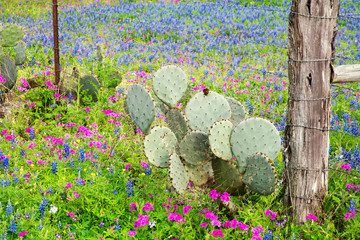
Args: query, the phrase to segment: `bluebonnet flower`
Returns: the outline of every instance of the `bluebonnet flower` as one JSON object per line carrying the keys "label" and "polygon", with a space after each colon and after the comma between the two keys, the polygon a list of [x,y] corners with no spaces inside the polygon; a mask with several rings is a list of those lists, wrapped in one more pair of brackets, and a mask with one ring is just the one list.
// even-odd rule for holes
{"label": "bluebonnet flower", "polygon": [[48,202],[45,197],[44,197],[39,207],[39,217],[42,218],[44,216],[45,208]]}
{"label": "bluebonnet flower", "polygon": [[73,159],[71,159],[68,165],[70,167],[74,167],[74,162],[71,160]]}
{"label": "bluebonnet flower", "polygon": [[55,108],[57,106],[54,102],[54,104],[50,105],[50,107]]}
{"label": "bluebonnet flower", "polygon": [[19,180],[16,175],[13,180],[13,183],[16,184],[20,181]]}
{"label": "bluebonnet flower", "polygon": [[72,104],[73,103],[72,99],[73,101],[73,96],[70,92],[68,95],[69,103]]}
{"label": "bluebonnet flower", "polygon": [[13,207],[10,200],[9,199],[8,205],[7,205],[5,210],[7,213],[6,218],[7,216],[8,218],[9,214],[10,216],[13,211]]}
{"label": "bluebonnet flower", "polygon": [[356,204],[356,203],[354,199],[353,198],[350,202],[350,206],[348,208],[350,212],[355,212],[356,210],[356,206],[355,208]]}
{"label": "bluebonnet flower", "polygon": [[53,190],[51,186],[48,188],[48,193],[51,193],[52,195],[53,191]]}
{"label": "bluebonnet flower", "polygon": [[59,223],[57,225],[60,229],[62,226],[62,224],[59,220]]}
{"label": "bluebonnet flower", "polygon": [[52,162],[51,165],[52,166],[51,170],[54,175],[57,175],[57,170],[58,172],[57,168],[58,164],[57,162]]}
{"label": "bluebonnet flower", "polygon": [[42,222],[40,218],[39,226],[37,228],[41,231],[43,228]]}
{"label": "bluebonnet flower", "polygon": [[268,230],[264,233],[264,237],[263,240],[271,240],[273,232],[269,230]]}
{"label": "bluebonnet flower", "polygon": [[84,162],[85,156],[85,152],[83,148],[82,147],[79,151],[79,155],[78,162],[79,160],[82,164]]}
{"label": "bluebonnet flower", "polygon": [[128,191],[128,197],[133,196],[134,196],[134,192],[132,186],[133,188],[133,181],[130,179],[129,179],[127,184],[126,187],[128,187],[126,191],[127,193]]}
{"label": "bluebonnet flower", "polygon": [[35,139],[35,133],[34,129],[31,129],[29,135],[29,140],[31,141]]}
{"label": "bluebonnet flower", "polygon": [[117,194],[117,191],[115,190],[111,192],[115,195]]}
{"label": "bluebonnet flower", "polygon": [[22,157],[26,156],[26,152],[22,149],[20,152],[20,156]]}
{"label": "bluebonnet flower", "polygon": [[63,156],[66,160],[69,156],[70,154],[70,147],[68,143],[64,143],[63,148]]}
{"label": "bluebonnet flower", "polygon": [[150,175],[151,175],[152,171],[152,169],[146,168],[145,174]]}
{"label": "bluebonnet flower", "polygon": [[8,229],[10,230],[10,232],[16,233],[17,228],[17,224],[14,217],[10,220],[10,225]]}

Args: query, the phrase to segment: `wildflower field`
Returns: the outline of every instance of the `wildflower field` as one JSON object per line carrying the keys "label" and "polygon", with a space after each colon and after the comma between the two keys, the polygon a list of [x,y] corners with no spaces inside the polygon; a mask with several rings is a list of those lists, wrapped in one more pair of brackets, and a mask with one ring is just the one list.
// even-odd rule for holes
{"label": "wildflower field", "polygon": [[[284,167],[281,151],[274,161],[277,178],[275,191],[266,197],[248,189],[243,195],[235,196],[207,187],[197,187],[190,181],[182,194],[178,193],[172,184],[167,168],[158,168],[150,163],[144,152],[144,134],[133,122],[124,107],[125,95],[132,84],[136,83],[146,88],[155,97],[151,90],[154,73],[162,66],[171,64],[181,67],[188,78],[188,89],[175,108],[183,112],[190,97],[205,89],[239,100],[245,107],[247,117],[261,117],[272,122],[283,140],[288,95],[287,60],[287,35],[290,0],[233,1],[86,1],[58,0],[61,80],[65,84],[74,74],[95,76],[102,85],[97,94],[97,102],[58,90],[55,84],[51,1],[1,0],[0,5],[1,24],[14,23],[23,27],[27,54],[26,62],[18,67],[17,83],[6,95],[4,118],[0,118],[0,239],[179,239],[360,239],[360,105],[360,83],[339,84],[332,87],[332,115],[329,156],[329,189],[322,202],[323,210],[308,215],[305,225],[296,225],[290,221],[283,206],[284,186],[281,180]],[[358,1],[342,0],[339,13],[353,17],[339,18],[336,42],[336,65],[360,64],[360,9]],[[157,104],[154,126],[166,126],[166,117]],[[110,86],[109,73],[118,70],[123,81],[115,88]],[[223,205],[230,201],[236,208],[235,213]],[[17,53],[15,49],[4,49],[11,58]],[[0,75],[0,83],[7,80]]]}

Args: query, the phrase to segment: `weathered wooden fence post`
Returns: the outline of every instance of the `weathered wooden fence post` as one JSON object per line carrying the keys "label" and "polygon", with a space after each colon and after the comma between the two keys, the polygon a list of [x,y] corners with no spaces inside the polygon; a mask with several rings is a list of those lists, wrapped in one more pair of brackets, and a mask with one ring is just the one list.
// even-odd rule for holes
{"label": "weathered wooden fence post", "polygon": [[308,0],[293,0],[289,17],[289,40],[288,44],[289,52],[288,74],[289,78],[287,121],[285,132],[285,146],[284,150],[285,168],[284,175],[286,186],[284,203],[285,207],[289,207],[289,214],[292,218],[296,218],[296,223],[302,223],[306,221],[306,216],[311,213],[315,214],[321,210],[321,202],[327,190],[328,180],[328,165],[329,133],[331,117],[331,93],[330,82],[334,73],[331,68],[335,55],[335,39],[337,32],[337,21],[339,10],[339,0],[320,1]]}
{"label": "weathered wooden fence post", "polygon": [[59,51],[59,42],[58,23],[58,7],[57,0],[53,0],[52,8],[53,22],[53,29],[54,49],[54,53],[55,73],[55,83],[57,87],[58,92],[59,91],[60,75],[60,70]]}

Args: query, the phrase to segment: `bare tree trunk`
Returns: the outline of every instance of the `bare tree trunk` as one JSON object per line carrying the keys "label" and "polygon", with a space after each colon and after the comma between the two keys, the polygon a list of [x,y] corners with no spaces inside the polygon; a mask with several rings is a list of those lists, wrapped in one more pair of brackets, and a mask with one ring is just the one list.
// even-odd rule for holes
{"label": "bare tree trunk", "polygon": [[330,67],[335,56],[335,38],[337,31],[337,18],[339,10],[339,0],[293,0],[289,17],[289,39],[288,48],[289,62],[288,71],[289,79],[287,119],[287,125],[285,131],[285,147],[284,154],[286,167],[284,173],[286,186],[284,204],[289,210],[289,215],[299,224],[305,223],[307,214],[315,214],[321,210],[321,202],[327,190],[328,180],[328,165],[329,131],[331,118],[330,80],[333,74]]}

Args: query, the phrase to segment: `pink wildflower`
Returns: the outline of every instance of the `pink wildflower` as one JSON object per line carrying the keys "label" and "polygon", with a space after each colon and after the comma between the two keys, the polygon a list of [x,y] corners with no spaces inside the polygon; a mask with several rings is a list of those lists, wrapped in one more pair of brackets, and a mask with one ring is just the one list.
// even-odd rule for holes
{"label": "pink wildflower", "polygon": [[219,237],[223,238],[224,236],[222,232],[222,230],[215,230],[209,233],[209,234],[215,237],[216,239],[219,235]]}
{"label": "pink wildflower", "polygon": [[311,214],[310,213],[307,217],[306,215],[306,219],[309,220],[317,221],[317,217],[315,215]]}

